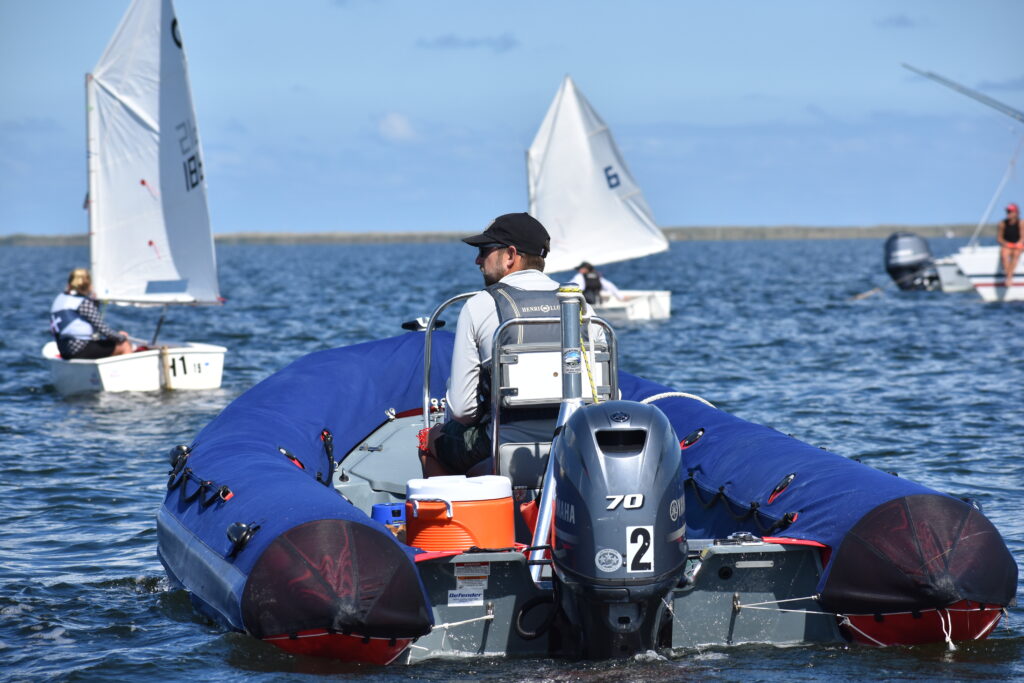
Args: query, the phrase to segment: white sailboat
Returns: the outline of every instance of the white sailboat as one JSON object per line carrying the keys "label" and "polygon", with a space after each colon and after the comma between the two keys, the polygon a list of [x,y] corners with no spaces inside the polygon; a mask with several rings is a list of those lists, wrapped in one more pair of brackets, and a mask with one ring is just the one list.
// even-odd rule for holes
{"label": "white sailboat", "polygon": [[[544,224],[551,236],[551,253],[547,259],[546,270],[553,272],[569,270],[586,261],[595,265],[636,258],[668,250],[668,241],[653,220],[652,214],[638,186],[629,172],[606,124],[576,87],[570,76],[566,75],[527,153],[529,212]],[[598,315],[614,320],[630,320],[667,318],[670,314],[670,292],[665,290],[621,290],[625,300],[606,301],[596,307]]]}
{"label": "white sailboat", "polygon": [[[90,246],[92,279],[99,301],[138,306],[220,303],[215,254],[208,212],[200,142],[181,37],[171,0],[134,0],[92,73],[86,76]],[[204,389],[220,387],[226,347],[189,342],[157,344],[155,335],[149,349],[96,360],[62,360],[54,341],[42,349],[58,391],[64,395],[98,391],[147,391],[164,389]]]}

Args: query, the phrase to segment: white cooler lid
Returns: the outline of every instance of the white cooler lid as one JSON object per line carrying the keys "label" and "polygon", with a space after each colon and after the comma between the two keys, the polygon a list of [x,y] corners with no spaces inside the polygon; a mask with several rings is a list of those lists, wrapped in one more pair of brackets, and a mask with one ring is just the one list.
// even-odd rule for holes
{"label": "white cooler lid", "polygon": [[512,495],[511,482],[509,478],[499,475],[488,475],[473,477],[467,477],[463,475],[452,475],[408,480],[406,490],[407,500],[439,499],[451,502],[467,501],[491,500],[509,497]]}

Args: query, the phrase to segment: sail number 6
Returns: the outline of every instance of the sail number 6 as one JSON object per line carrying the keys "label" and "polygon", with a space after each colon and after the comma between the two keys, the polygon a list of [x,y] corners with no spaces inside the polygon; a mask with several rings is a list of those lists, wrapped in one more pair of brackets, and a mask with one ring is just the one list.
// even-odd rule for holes
{"label": "sail number 6", "polygon": [[613,166],[606,166],[603,170],[609,188],[614,189],[620,185],[620,178],[618,174],[613,171]]}

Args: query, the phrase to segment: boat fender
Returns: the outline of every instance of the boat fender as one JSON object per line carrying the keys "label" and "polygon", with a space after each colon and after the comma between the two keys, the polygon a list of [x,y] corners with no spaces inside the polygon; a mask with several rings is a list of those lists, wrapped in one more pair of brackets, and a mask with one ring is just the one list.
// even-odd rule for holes
{"label": "boat fender", "polygon": [[680,443],[681,450],[685,450],[694,444],[705,434],[705,428],[699,428],[686,436]]}
{"label": "boat fender", "polygon": [[227,527],[226,532],[228,540],[232,543],[232,547],[228,557],[234,557],[245,547],[252,537],[261,527],[257,524],[251,525],[240,522],[235,522]]}

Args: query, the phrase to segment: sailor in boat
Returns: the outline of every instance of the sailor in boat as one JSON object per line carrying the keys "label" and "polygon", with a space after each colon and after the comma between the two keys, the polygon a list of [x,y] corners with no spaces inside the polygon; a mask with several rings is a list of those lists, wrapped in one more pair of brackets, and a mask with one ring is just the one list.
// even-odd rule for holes
{"label": "sailor in boat", "polygon": [[1018,208],[1017,204],[1011,203],[1006,208],[1006,218],[1000,222],[997,236],[1000,247],[1001,260],[1005,277],[1005,288],[1013,287],[1014,274],[1024,246],[1022,239]]}
{"label": "sailor in boat", "polygon": [[[499,215],[481,234],[462,239],[479,250],[475,262],[483,275],[485,289],[467,300],[461,311],[457,322],[448,389],[446,394],[447,422],[432,427],[419,453],[425,477],[466,473],[490,457],[492,448],[489,434],[490,410],[490,385],[489,366],[494,333],[501,323],[513,317],[550,317],[559,315],[559,303],[555,293],[560,283],[543,273],[550,246],[550,235],[538,220],[524,212]],[[538,324],[514,328],[508,331],[517,336],[519,342],[561,342],[560,325]],[[537,422],[550,423],[547,436],[549,441],[554,417],[545,415],[538,420],[525,419],[519,424],[522,429],[537,429]],[[502,434],[514,432],[515,426],[502,422]]]}
{"label": "sailor in boat", "polygon": [[104,323],[96,301],[93,297],[91,278],[87,269],[80,268],[70,271],[67,289],[56,297],[51,307],[50,326],[61,355],[65,360],[78,359],[95,359],[130,353],[134,350],[127,332],[114,330]]}
{"label": "sailor in boat", "polygon": [[595,269],[593,265],[585,261],[577,267],[577,274],[573,276],[571,281],[582,289],[586,301],[592,305],[597,305],[612,298],[620,301],[626,299],[614,284]]}

